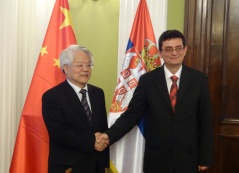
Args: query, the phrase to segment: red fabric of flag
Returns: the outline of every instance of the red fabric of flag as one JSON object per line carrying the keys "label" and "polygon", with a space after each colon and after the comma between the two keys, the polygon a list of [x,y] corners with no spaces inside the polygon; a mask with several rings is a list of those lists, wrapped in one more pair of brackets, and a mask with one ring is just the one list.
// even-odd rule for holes
{"label": "red fabric of flag", "polygon": [[[140,0],[136,14],[127,46],[125,55],[121,71],[119,75],[118,80],[108,118],[108,123],[110,127],[121,114],[126,110],[131,99],[134,91],[138,84],[138,81],[141,75],[156,68],[160,66],[161,64],[151,21],[146,0]],[[114,144],[110,148],[110,159],[112,163],[111,168],[114,173],[143,173],[143,157],[145,142],[143,135],[144,133],[144,119],[142,118],[139,124],[135,127],[120,140]]]}
{"label": "red fabric of flag", "polygon": [[161,64],[160,58],[155,39],[155,37],[146,0],[140,0],[137,10],[129,39],[126,50],[125,58],[123,64],[116,88],[110,112],[121,112],[126,110],[129,102],[131,98],[132,94],[138,83],[138,79],[142,74],[152,70],[160,66]]}
{"label": "red fabric of flag", "polygon": [[56,0],[46,34],[39,56],[25,103],[21,117],[11,164],[10,169],[10,173],[47,173],[49,146],[48,133],[43,120],[41,108],[41,98],[43,93],[47,90],[65,80],[65,76],[60,69],[59,55],[62,50],[66,48],[71,44],[76,44],[76,40],[72,25],[71,16],[70,16],[68,0]]}

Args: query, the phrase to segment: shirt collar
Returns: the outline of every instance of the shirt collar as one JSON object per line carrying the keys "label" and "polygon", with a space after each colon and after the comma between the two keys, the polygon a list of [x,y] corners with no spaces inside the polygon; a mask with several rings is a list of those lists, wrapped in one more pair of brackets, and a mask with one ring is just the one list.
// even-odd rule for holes
{"label": "shirt collar", "polygon": [[[71,82],[67,79],[67,81],[72,88],[73,88],[76,93],[79,93],[80,92],[81,88],[79,87]],[[87,83],[84,88],[82,88],[83,89],[87,90],[88,92],[88,88]]]}
{"label": "shirt collar", "polygon": [[179,80],[181,75],[182,69],[182,64],[178,71],[174,74],[173,74],[169,71],[165,65],[164,66],[164,70],[166,79],[168,79],[172,76],[174,75],[178,77]]}

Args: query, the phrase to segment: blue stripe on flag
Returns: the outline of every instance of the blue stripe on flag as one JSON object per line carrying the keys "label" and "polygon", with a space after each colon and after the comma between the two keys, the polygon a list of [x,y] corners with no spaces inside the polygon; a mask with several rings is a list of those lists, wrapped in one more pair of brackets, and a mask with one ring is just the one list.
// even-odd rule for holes
{"label": "blue stripe on flag", "polygon": [[135,45],[133,43],[129,38],[128,43],[126,50],[127,51]]}
{"label": "blue stripe on flag", "polygon": [[145,139],[145,125],[146,115],[143,115],[143,116],[138,124],[138,126],[140,130],[141,133],[144,137]]}

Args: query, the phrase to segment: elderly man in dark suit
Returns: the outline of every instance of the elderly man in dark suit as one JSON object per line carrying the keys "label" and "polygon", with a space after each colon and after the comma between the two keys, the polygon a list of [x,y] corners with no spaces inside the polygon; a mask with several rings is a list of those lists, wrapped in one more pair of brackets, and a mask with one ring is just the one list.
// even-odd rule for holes
{"label": "elderly man in dark suit", "polygon": [[42,110],[43,116],[49,135],[50,143],[50,147],[48,163],[48,173],[65,173],[66,170],[72,170],[72,173],[106,173],[109,166],[109,150],[107,149],[102,152],[96,151],[96,149],[105,148],[108,141],[102,141],[102,143],[97,143],[96,139],[100,132],[103,132],[108,129],[107,122],[107,118],[105,104],[105,99],[103,90],[95,86],[88,84],[91,75],[93,64],[93,57],[91,53],[87,48],[77,45],[70,45],[67,49],[63,50],[60,56],[60,60],[61,68],[65,74],[67,79],[63,82],[44,93],[42,100]]}
{"label": "elderly man in dark suit", "polygon": [[202,73],[182,64],[185,55],[187,51],[184,35],[180,32],[176,30],[168,30],[163,32],[159,39],[159,46],[160,54],[164,61],[164,65],[161,67],[145,74],[140,77],[138,84],[127,110],[121,115],[108,131],[107,131],[97,140],[106,139],[110,139],[110,145],[117,141],[135,126],[140,120],[143,114],[146,114],[145,139],[144,168],[144,173],[196,173],[200,171],[205,170],[212,164],[213,140],[212,118],[210,104],[210,97],[208,87],[207,77]]}

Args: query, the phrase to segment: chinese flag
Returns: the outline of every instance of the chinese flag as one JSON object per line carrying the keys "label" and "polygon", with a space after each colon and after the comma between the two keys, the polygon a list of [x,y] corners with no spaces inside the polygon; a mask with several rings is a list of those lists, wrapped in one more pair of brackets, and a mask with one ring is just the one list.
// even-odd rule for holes
{"label": "chinese flag", "polygon": [[52,14],[38,60],[32,80],[21,116],[20,122],[11,164],[10,169],[10,173],[47,173],[48,167],[49,140],[47,130],[44,123],[41,110],[41,98],[43,93],[54,86],[66,79],[60,68],[59,55],[62,50],[66,48],[71,44],[76,44],[76,40],[72,26],[71,16],[70,16],[68,0],[56,0]]}
{"label": "chinese flag", "polygon": [[[156,68],[160,66],[161,64],[156,43],[152,25],[147,5],[146,0],[140,0],[137,11],[135,16],[134,21],[129,38],[121,71],[119,75],[118,80],[108,118],[108,123],[110,127],[122,113],[126,110],[131,99],[134,91],[137,86],[139,78],[143,74]],[[114,173],[143,173],[143,157],[145,141],[144,138],[144,121],[143,117],[139,124],[135,127],[121,139],[110,147],[110,167]]]}

